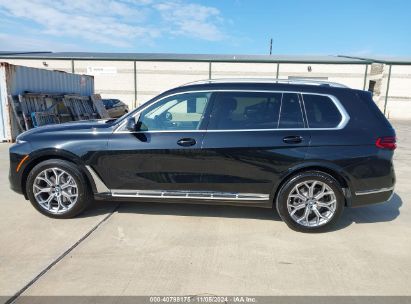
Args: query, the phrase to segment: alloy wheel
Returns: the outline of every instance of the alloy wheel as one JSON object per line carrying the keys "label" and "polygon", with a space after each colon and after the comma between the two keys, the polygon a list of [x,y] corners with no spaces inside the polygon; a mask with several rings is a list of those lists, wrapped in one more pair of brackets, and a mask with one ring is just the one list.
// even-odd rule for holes
{"label": "alloy wheel", "polygon": [[75,179],[66,171],[56,167],[46,169],[40,172],[36,177],[33,184],[33,192],[36,202],[43,208],[49,212],[55,214],[61,214],[66,212],[72,208],[76,204],[78,197],[78,188]]}
{"label": "alloy wheel", "polygon": [[321,226],[329,222],[335,213],[337,205],[337,200],[334,191],[326,183],[316,180],[310,180],[299,183],[293,187],[288,196],[287,201],[287,207],[289,214],[294,221],[302,226],[311,227],[316,227]]}

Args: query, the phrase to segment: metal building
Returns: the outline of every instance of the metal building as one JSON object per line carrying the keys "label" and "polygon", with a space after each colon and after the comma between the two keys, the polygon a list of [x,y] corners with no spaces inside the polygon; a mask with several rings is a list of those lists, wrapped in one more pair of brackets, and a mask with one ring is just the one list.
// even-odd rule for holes
{"label": "metal building", "polygon": [[372,90],[374,94],[374,99],[381,109],[388,117],[398,119],[411,119],[411,58],[357,58],[346,56],[288,56],[266,55],[217,55],[183,54],[105,53],[62,52],[58,53],[47,52],[27,53],[4,53],[0,54],[0,60],[15,64],[74,73],[94,75],[95,81],[95,92],[101,94],[103,98],[118,98],[129,104],[132,108],[143,103],[163,91],[182,84],[193,81],[214,78],[234,78],[238,77],[257,78],[278,78],[282,79],[305,78],[324,80],[342,83],[352,88]]}

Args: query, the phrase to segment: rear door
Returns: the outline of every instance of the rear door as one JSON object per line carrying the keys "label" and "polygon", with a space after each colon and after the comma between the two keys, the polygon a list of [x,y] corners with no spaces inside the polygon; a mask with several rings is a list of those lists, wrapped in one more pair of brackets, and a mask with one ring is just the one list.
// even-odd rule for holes
{"label": "rear door", "polygon": [[203,142],[203,175],[202,180],[204,187],[211,191],[241,193],[248,193],[255,197],[262,197],[272,194],[273,189],[278,185],[280,178],[289,168],[297,165],[303,161],[310,141],[310,132],[306,128],[306,124],[301,105],[301,96],[296,93],[259,91],[253,92],[233,91],[216,93],[208,127]]}

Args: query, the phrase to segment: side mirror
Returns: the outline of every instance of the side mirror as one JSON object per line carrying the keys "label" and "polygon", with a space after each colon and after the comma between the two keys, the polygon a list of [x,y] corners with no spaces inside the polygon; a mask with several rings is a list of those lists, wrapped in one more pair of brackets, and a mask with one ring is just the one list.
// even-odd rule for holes
{"label": "side mirror", "polygon": [[137,125],[135,117],[131,117],[127,118],[126,125],[126,129],[129,131],[133,131],[131,132],[137,131]]}

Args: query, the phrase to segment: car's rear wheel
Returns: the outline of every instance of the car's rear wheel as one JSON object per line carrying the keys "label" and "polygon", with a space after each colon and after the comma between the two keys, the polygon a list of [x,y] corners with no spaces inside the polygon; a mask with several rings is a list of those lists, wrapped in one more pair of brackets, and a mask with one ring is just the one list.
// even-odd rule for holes
{"label": "car's rear wheel", "polygon": [[341,186],[333,177],[325,173],[318,171],[309,171],[299,173],[286,181],[278,193],[276,205],[279,215],[291,229],[302,232],[321,232],[329,230],[336,224],[342,213],[345,201]]}
{"label": "car's rear wheel", "polygon": [[75,164],[64,160],[54,159],[42,162],[38,164],[32,169],[27,178],[26,189],[30,201],[35,208],[42,213],[50,217],[57,218],[68,218],[73,217],[79,214],[88,206],[91,201],[91,197],[85,177]]}

